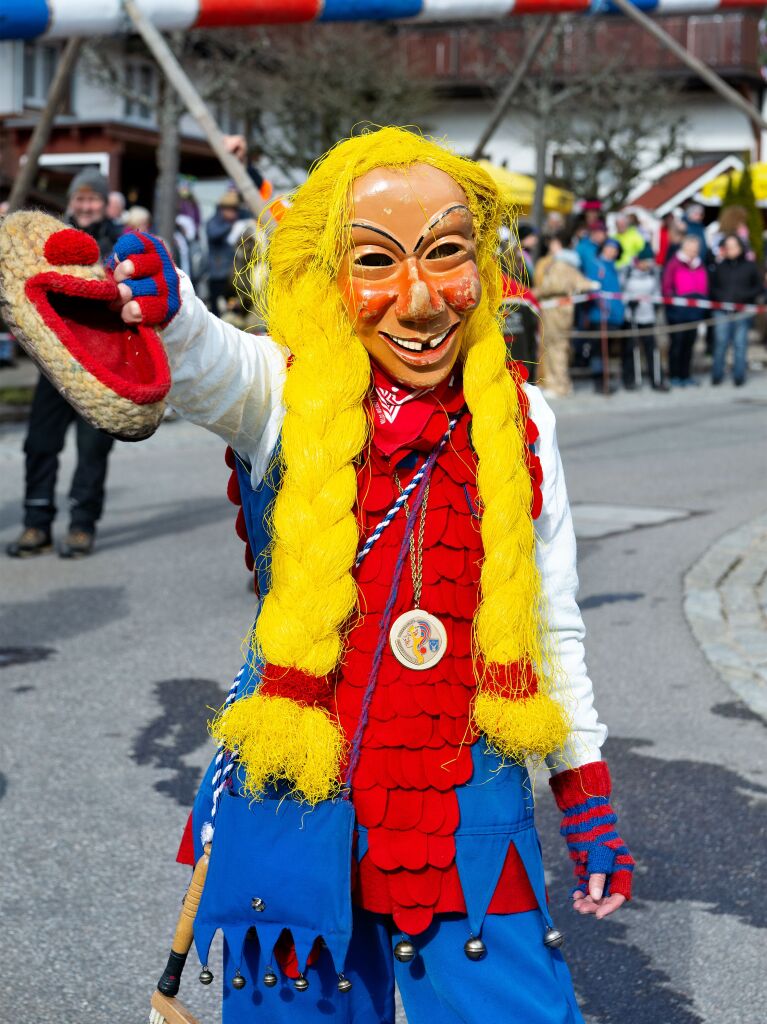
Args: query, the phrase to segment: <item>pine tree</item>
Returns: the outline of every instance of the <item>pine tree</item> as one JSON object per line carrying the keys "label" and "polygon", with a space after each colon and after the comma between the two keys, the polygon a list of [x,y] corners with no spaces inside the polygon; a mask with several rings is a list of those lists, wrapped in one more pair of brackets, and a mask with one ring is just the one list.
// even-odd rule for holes
{"label": "pine tree", "polygon": [[764,253],[764,243],[763,239],[764,223],[761,211],[757,205],[754,192],[750,162],[746,161],[737,191],[736,203],[747,210],[750,242],[757,261],[761,263]]}
{"label": "pine tree", "polygon": [[723,209],[729,206],[736,205],[737,201],[737,196],[738,186],[735,182],[735,173],[731,171],[728,175],[726,189],[721,204],[721,208]]}

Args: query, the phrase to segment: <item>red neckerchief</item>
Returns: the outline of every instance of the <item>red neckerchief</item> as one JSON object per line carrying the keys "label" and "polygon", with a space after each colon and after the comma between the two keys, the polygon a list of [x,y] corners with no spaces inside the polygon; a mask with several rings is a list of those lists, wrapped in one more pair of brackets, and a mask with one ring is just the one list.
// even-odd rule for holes
{"label": "red neckerchief", "polygon": [[408,452],[430,450],[443,434],[451,413],[458,411],[464,404],[461,375],[457,368],[441,383],[430,389],[412,389],[389,378],[379,366],[373,364],[374,389],[372,399],[373,445],[386,461],[394,465]]}

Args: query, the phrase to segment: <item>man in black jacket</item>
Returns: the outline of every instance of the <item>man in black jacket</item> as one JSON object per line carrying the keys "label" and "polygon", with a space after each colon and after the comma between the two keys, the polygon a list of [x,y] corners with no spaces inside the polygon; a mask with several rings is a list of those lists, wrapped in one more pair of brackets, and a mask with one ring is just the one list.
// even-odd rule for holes
{"label": "man in black jacket", "polygon": [[[737,235],[727,235],[723,241],[720,250],[722,259],[712,268],[710,295],[714,301],[741,303],[754,303],[763,291],[762,277],[755,262],[748,259],[743,242]],[[733,320],[733,313],[718,310],[714,312],[715,324],[715,337],[712,373],[712,384],[717,385],[722,383],[725,372],[725,362],[728,348],[732,343],[734,351],[733,378],[735,386],[742,386],[746,380],[748,331],[753,317],[746,315]]]}
{"label": "man in black jacket", "polygon": [[[77,463],[70,490],[70,527],[58,550],[61,557],[73,558],[90,554],[93,546],[96,524],[102,513],[108,457],[114,438],[88,425],[57,391],[45,376],[41,375],[33,399],[27,435],[24,446],[25,464],[24,528],[19,537],[5,548],[10,557],[25,557],[49,551],[52,547],[52,524],[56,513],[55,490],[59,459],[69,425],[74,422],[77,430]],[[106,178],[95,169],[88,168],[76,175],[70,184],[67,223],[90,234],[97,241],[103,260],[110,255],[116,240],[122,232],[122,226],[106,217],[109,188]]]}

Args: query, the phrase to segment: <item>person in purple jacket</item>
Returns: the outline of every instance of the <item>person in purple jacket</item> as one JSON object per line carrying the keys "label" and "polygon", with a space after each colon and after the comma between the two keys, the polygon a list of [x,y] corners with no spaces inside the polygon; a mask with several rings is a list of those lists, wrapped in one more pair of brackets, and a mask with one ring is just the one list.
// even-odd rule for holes
{"label": "person in purple jacket", "polygon": [[[704,299],[708,297],[709,284],[707,270],[700,255],[700,241],[696,235],[688,234],[683,237],[677,252],[670,258],[663,271],[662,293],[665,298],[693,298]],[[678,328],[671,333],[669,348],[669,373],[671,386],[679,387],[698,386],[691,374],[692,353],[697,333],[697,323],[700,319],[700,311],[696,308],[668,305],[665,310],[668,324]],[[686,330],[682,325],[689,325]]]}

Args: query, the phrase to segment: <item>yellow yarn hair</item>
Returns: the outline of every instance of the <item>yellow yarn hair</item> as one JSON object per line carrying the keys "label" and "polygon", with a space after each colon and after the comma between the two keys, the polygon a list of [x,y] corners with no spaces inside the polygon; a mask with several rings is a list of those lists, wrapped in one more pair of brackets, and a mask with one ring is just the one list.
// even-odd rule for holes
{"label": "yellow yarn hair", "polygon": [[335,794],[339,788],[337,778],[343,743],[339,730],[324,711],[319,708],[302,706],[290,699],[256,693],[234,703],[211,723],[211,736],[230,750],[237,749],[238,760],[244,770],[242,784],[244,794],[256,799],[261,797],[268,785],[284,780],[309,803],[314,804]]}
{"label": "yellow yarn hair", "polygon": [[[368,441],[368,422],[363,405],[371,380],[370,360],[343,305],[336,278],[351,241],[351,194],[353,181],[379,166],[405,169],[419,162],[442,169],[462,187],[473,215],[482,300],[465,324],[463,347],[465,396],[472,415],[472,439],[478,458],[478,488],[483,507],[481,601],[474,623],[475,645],[487,663],[532,663],[540,679],[536,696],[514,701],[480,690],[474,708],[475,721],[503,754],[520,760],[529,754],[543,755],[560,746],[568,732],[561,707],[548,696],[539,582],[535,561],[530,479],[525,463],[524,428],[515,385],[506,367],[506,348],[499,317],[503,286],[496,256],[499,226],[513,216],[489,175],[473,161],[456,156],[438,144],[400,128],[382,128],[339,143],[316,164],[273,235],[268,256],[269,276],[261,311],[271,335],[295,356],[287,373],[281,454],[283,481],[274,506],[271,584],[256,625],[254,645],[259,655],[276,666],[295,667],[318,677],[333,672],[340,660],[358,597],[352,570],[359,539],[354,510],[357,493],[354,461]],[[274,747],[255,757],[253,791],[266,779],[285,775],[299,782],[303,755],[290,740],[285,750]],[[281,710],[283,731],[295,728],[293,709]]]}

